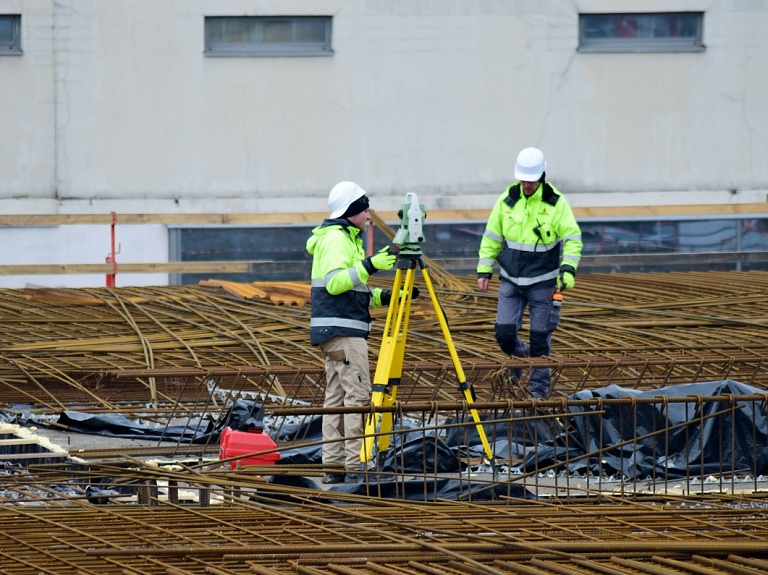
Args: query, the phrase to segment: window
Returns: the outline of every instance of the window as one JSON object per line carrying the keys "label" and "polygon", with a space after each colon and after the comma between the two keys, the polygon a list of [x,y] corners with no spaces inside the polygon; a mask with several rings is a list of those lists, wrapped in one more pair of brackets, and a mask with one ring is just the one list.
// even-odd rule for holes
{"label": "window", "polygon": [[331,41],[331,17],[205,17],[205,54],[209,56],[235,57],[242,56],[332,56]]}
{"label": "window", "polygon": [[20,21],[21,17],[18,15],[0,15],[0,55],[18,55],[22,53],[21,49],[20,32]]}
{"label": "window", "polygon": [[702,42],[703,22],[703,12],[684,12],[682,13],[638,13],[616,14],[579,14],[579,52],[693,52],[705,50]]}
{"label": "window", "polygon": [[[711,216],[673,216],[649,218],[590,218],[579,222],[582,234],[583,248],[579,274],[617,272],[736,270],[768,272],[768,214],[754,214]],[[249,273],[171,273],[171,284],[189,284],[212,278],[240,282],[267,281],[310,281],[312,260],[304,247],[315,225],[196,226],[170,226],[169,260],[173,262],[256,261]],[[425,240],[422,247],[424,254],[451,274],[474,276],[479,246],[487,221],[425,222],[423,229]],[[377,229],[374,233],[374,252],[388,244],[385,234]]]}

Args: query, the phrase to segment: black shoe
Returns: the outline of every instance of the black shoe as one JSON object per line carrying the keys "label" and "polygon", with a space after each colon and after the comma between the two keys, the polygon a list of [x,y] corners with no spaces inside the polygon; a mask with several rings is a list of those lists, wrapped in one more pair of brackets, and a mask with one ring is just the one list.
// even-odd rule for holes
{"label": "black shoe", "polygon": [[321,478],[321,483],[328,485],[329,484],[337,484],[345,482],[345,474],[341,473],[325,473],[322,479]]}
{"label": "black shoe", "polygon": [[347,473],[345,479],[344,478],[344,483],[348,484],[353,483],[359,483],[361,480],[361,476],[355,473]]}

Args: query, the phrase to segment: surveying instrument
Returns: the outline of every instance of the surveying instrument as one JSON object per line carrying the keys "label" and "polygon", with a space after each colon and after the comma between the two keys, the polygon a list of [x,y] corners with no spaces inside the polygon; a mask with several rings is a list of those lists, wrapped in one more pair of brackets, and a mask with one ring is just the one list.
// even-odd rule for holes
{"label": "surveying instrument", "polygon": [[[474,389],[467,382],[450,333],[445,315],[439,303],[427,268],[422,257],[421,244],[424,240],[421,226],[426,215],[423,204],[419,204],[415,193],[407,193],[398,215],[402,224],[392,242],[398,247],[395,278],[379,354],[372,385],[371,404],[376,407],[393,405],[396,400],[397,387],[401,380],[403,363],[416,270],[421,271],[457,375],[459,390],[470,407],[474,401]],[[375,440],[380,454],[389,448],[393,421],[393,412],[371,413],[367,418],[364,437],[361,449],[361,461],[364,467],[372,459]],[[493,462],[493,456],[476,409],[471,407],[470,411],[489,462]]]}

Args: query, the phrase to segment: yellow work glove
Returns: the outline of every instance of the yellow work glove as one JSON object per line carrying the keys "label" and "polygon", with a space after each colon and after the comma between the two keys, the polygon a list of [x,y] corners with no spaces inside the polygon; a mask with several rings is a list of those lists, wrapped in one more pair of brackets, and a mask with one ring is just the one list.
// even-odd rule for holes
{"label": "yellow work glove", "polygon": [[[388,289],[384,289],[381,293],[380,300],[383,307],[390,306],[392,294],[392,291]],[[414,285],[412,292],[412,299],[416,299],[420,294],[419,288]],[[400,297],[402,297],[404,290],[400,290]]]}
{"label": "yellow work glove", "polygon": [[389,246],[383,248],[374,255],[368,257],[363,260],[363,265],[370,275],[382,270],[386,271],[391,269],[394,267],[397,257],[395,254],[389,253]]}
{"label": "yellow work glove", "polygon": [[575,285],[575,275],[568,271],[564,271],[557,277],[557,286],[559,290],[563,291],[567,289],[572,289]]}

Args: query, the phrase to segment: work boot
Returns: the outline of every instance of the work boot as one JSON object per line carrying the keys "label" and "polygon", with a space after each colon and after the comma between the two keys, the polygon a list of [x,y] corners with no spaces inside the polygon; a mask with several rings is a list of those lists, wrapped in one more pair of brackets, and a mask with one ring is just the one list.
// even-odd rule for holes
{"label": "work boot", "polygon": [[[519,342],[517,346],[516,352],[513,357],[526,358],[530,357],[530,345],[522,340],[518,340]],[[516,384],[522,379],[523,373],[522,368],[508,368],[505,373],[505,375],[511,382]]]}
{"label": "work boot", "polygon": [[322,483],[327,485],[332,484],[339,484],[345,482],[345,473],[325,473],[321,481]]}
{"label": "work boot", "polygon": [[344,483],[348,484],[353,483],[359,483],[360,481],[360,476],[356,473],[347,473],[345,476]]}

